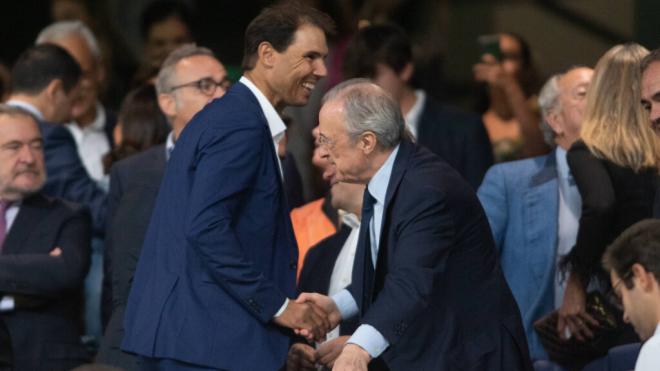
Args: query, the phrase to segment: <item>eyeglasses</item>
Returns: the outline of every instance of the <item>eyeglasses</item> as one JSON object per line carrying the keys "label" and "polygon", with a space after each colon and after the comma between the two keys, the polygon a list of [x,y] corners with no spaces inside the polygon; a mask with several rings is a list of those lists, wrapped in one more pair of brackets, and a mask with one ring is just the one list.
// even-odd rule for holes
{"label": "eyeglasses", "polygon": [[193,87],[199,90],[203,94],[208,96],[213,95],[218,87],[227,90],[231,86],[231,82],[226,78],[219,82],[209,77],[206,77],[201,79],[194,81],[171,87],[169,91],[172,92],[178,89],[186,87]]}
{"label": "eyeglasses", "polygon": [[609,291],[606,296],[610,302],[612,304],[618,308],[618,309],[623,311],[623,306],[622,301],[620,297],[617,293],[617,289],[619,285],[620,285],[629,279],[633,274],[633,270],[629,270],[614,283]]}

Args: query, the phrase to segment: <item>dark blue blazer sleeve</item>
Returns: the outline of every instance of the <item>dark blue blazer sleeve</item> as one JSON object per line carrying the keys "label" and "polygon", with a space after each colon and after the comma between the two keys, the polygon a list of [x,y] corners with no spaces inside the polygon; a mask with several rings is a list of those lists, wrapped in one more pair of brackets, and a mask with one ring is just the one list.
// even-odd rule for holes
{"label": "dark blue blazer sleeve", "polygon": [[48,178],[43,190],[45,194],[81,204],[89,208],[92,215],[94,233],[99,236],[103,236],[105,232],[105,221],[107,205],[106,193],[91,179],[84,167],[78,154],[75,143],[70,133],[63,127],[45,123],[40,123],[44,140],[44,152],[46,168]]}

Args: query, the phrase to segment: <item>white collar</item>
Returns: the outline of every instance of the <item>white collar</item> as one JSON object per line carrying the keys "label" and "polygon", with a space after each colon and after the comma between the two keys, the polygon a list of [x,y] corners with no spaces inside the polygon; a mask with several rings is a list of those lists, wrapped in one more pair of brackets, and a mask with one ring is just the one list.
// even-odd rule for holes
{"label": "white collar", "polygon": [[282,137],[286,129],[286,127],[282,119],[271,103],[253,82],[250,81],[246,76],[242,76],[239,81],[241,83],[245,85],[255,96],[266,118],[273,139],[277,141]]}
{"label": "white collar", "polygon": [[37,118],[40,121],[45,121],[43,115],[39,109],[35,106],[31,104],[24,101],[16,100],[11,99],[6,102],[7,105],[21,108],[27,111]]}
{"label": "white collar", "polygon": [[369,182],[368,185],[369,192],[380,204],[384,205],[385,198],[395,159],[399,149],[399,145],[397,145],[386,160]]}
{"label": "white collar", "polygon": [[570,179],[570,170],[569,166],[567,162],[567,151],[560,146],[556,146],[555,152],[556,164],[558,173],[561,179]]}
{"label": "white collar", "polygon": [[420,90],[415,90],[415,94],[416,98],[415,102],[411,108],[405,116],[405,122],[409,127],[416,138],[418,134],[419,122],[426,99],[426,94],[424,90],[418,89]]}

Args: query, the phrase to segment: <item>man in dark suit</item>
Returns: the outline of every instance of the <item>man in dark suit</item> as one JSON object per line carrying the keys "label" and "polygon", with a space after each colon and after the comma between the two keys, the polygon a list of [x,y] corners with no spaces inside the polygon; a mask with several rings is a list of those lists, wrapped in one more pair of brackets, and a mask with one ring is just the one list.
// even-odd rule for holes
{"label": "man in dark suit", "polygon": [[285,127],[277,111],[288,105],[305,105],[318,80],[327,74],[323,58],[327,55],[326,33],[333,27],[328,16],[314,9],[293,3],[283,3],[263,10],[248,26],[245,37],[244,76],[220,99],[214,100],[195,116],[178,138],[162,183],[138,263],[125,314],[125,333],[122,349],[141,355],[144,369],[209,369],[274,370],[284,365],[289,342],[285,328],[305,329],[315,338],[321,338],[330,328],[324,312],[312,304],[294,302],[297,253],[281,178],[281,167],[275,149]]}
{"label": "man in dark suit", "polygon": [[397,103],[381,88],[366,79],[345,81],[326,94],[320,114],[320,138],[336,170],[337,181],[368,184],[363,199],[362,220],[351,285],[331,298],[317,294],[301,294],[298,302],[313,301],[330,313],[331,323],[358,315],[361,324],[348,341],[334,365],[334,370],[366,370],[370,361],[380,369],[403,370],[532,370],[519,311],[502,274],[487,220],[475,194],[457,172],[435,155],[405,139],[403,118]]}
{"label": "man in dark suit", "polygon": [[80,342],[81,329],[79,325],[80,317],[82,284],[89,265],[90,217],[86,210],[60,200],[47,197],[40,192],[46,178],[42,146],[42,138],[37,124],[31,114],[18,108],[0,104],[0,318],[7,326],[12,345],[15,371],[54,370],[68,370],[89,360],[90,356]]}
{"label": "man in dark suit", "polygon": [[403,113],[407,128],[418,144],[424,146],[442,158],[467,180],[473,189],[477,189],[489,167],[493,164],[493,154],[489,139],[483,123],[478,115],[463,112],[455,108],[441,104],[420,89],[415,90],[410,83],[414,73],[413,57],[411,43],[403,30],[393,25],[374,25],[360,29],[348,46],[344,63],[345,77],[350,78],[362,77],[371,79],[394,97],[398,102]]}
{"label": "man in dark suit", "polygon": [[6,104],[20,107],[30,112],[37,120],[43,137],[46,172],[48,176],[43,190],[45,194],[81,204],[88,207],[92,213],[94,234],[102,236],[105,230],[105,218],[107,198],[106,193],[92,180],[82,164],[74,141],[70,133],[61,124],[71,120],[72,105],[79,92],[79,81],[81,74],[81,69],[74,59],[63,48],[50,44],[42,44],[29,48],[20,55],[12,69],[12,94]]}
{"label": "man in dark suit", "polygon": [[[140,369],[137,359],[134,355],[121,351],[120,346],[124,334],[123,321],[125,308],[138,259],[170,152],[174,149],[175,142],[186,125],[194,115],[212,100],[224,95],[227,75],[226,70],[209,49],[187,44],[173,51],[164,62],[156,81],[160,106],[172,127],[166,143],[120,161],[112,167],[110,181],[108,227],[106,235],[106,250],[109,267],[107,278],[111,279],[113,292],[111,318],[105,332],[96,362],[116,366],[128,371]],[[171,90],[171,86],[193,82],[190,88]],[[207,81],[201,86],[199,81]]]}

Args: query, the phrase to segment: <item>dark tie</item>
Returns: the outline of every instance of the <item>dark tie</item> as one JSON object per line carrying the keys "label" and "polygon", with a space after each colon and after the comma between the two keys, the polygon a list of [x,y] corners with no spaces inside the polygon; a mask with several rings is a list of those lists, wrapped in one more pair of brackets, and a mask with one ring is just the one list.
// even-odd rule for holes
{"label": "dark tie", "polygon": [[370,225],[373,218],[374,211],[373,207],[376,201],[376,200],[369,192],[367,188],[365,188],[363,199],[361,222],[358,241],[361,246],[363,254],[364,269],[363,292],[362,304],[361,308],[364,315],[368,306],[371,302],[371,297],[373,288],[374,276],[374,263],[372,259],[370,232]]}
{"label": "dark tie", "polygon": [[0,254],[2,253],[3,247],[7,232],[7,226],[6,213],[12,202],[5,200],[0,200]]}

